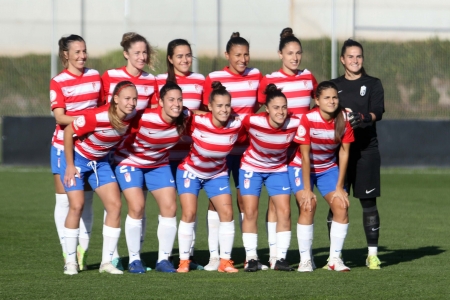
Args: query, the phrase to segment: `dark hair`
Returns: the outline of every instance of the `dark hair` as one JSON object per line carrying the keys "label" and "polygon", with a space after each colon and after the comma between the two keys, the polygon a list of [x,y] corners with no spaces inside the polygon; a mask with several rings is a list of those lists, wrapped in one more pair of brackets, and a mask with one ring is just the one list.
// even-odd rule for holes
{"label": "dark hair", "polygon": [[[335,121],[335,126],[334,124],[335,129],[334,133],[335,135],[334,140],[336,143],[340,143],[345,130],[346,124],[345,124],[347,116],[344,112],[345,112],[344,108],[342,107],[340,103],[339,103],[338,107],[335,111],[332,117],[333,117]],[[327,89],[334,89],[337,94],[338,90],[336,84],[330,81],[323,81],[317,86],[316,93],[316,98],[319,98],[323,91]]]}
{"label": "dark hair", "polygon": [[61,37],[58,42],[59,48],[59,52],[58,54],[61,62],[66,69],[68,65],[68,59],[65,57],[64,52],[69,51],[69,48],[71,43],[76,41],[85,43],[84,39],[80,36],[78,35],[72,34],[66,37]]}
{"label": "dark hair", "polygon": [[265,89],[264,94],[266,95],[266,99],[265,104],[267,107],[271,100],[272,100],[276,97],[283,97],[287,102],[287,99],[285,95],[283,94],[281,89],[278,89],[276,85],[272,83],[268,85],[267,85]]}
{"label": "dark hair", "polygon": [[215,96],[219,95],[224,96],[228,96],[230,99],[231,101],[231,94],[227,91],[225,86],[224,86],[218,81],[213,81],[211,85],[212,89],[213,89],[210,95],[209,96],[209,103],[213,103]]}
{"label": "dark hair", "polygon": [[300,40],[293,34],[293,30],[292,29],[288,27],[289,28],[284,28],[280,34],[280,40],[279,47],[279,51],[282,52],[282,50],[286,45],[287,44],[291,42],[295,42],[297,43],[302,47]]}
{"label": "dark hair", "polygon": [[[182,94],[182,90],[179,85],[171,81],[166,81],[166,84],[161,88],[160,93],[160,101],[164,101],[164,98],[167,93],[172,90],[179,90]],[[184,115],[183,110],[177,118],[176,117],[175,123],[177,127],[177,131],[180,136],[184,133],[188,119],[188,118]]]}
{"label": "dark hair", "polygon": [[122,122],[122,121],[117,114],[117,103],[115,103],[114,98],[114,97],[119,95],[122,90],[127,87],[132,87],[136,90],[136,94],[137,94],[137,90],[135,85],[132,82],[128,81],[120,81],[115,87],[113,91],[109,109],[108,110],[108,117],[111,123],[111,126],[118,131],[119,131],[125,127],[125,126]]}
{"label": "dark hair", "polygon": [[169,57],[173,58],[175,48],[179,46],[188,46],[192,54],[192,51],[191,46],[187,40],[181,39],[176,39],[169,42],[167,49],[167,55],[166,59],[168,78],[167,76],[167,81],[171,81],[175,83],[177,83],[173,64],[169,61]]}
{"label": "dark hair", "polygon": [[249,44],[247,40],[241,37],[239,32],[233,32],[229,40],[226,45],[226,52],[228,53],[230,52],[232,47],[236,45],[239,45],[246,46],[249,48],[250,48]]}
{"label": "dark hair", "polygon": [[148,65],[150,69],[153,69],[154,65],[153,65],[156,60],[156,56],[155,58],[156,53],[155,49],[150,45],[146,38],[134,32],[128,32],[123,34],[122,40],[120,44],[125,52],[127,52],[131,48],[134,43],[139,42],[144,42],[146,46],[147,56],[146,64]]}
{"label": "dark hair", "polygon": [[[352,47],[358,47],[360,48],[362,53],[362,57],[364,58],[364,53],[363,46],[358,42],[349,38],[344,43],[341,49],[341,57],[344,58],[347,48]],[[367,74],[363,66],[361,69],[361,73],[364,75],[366,75]]]}

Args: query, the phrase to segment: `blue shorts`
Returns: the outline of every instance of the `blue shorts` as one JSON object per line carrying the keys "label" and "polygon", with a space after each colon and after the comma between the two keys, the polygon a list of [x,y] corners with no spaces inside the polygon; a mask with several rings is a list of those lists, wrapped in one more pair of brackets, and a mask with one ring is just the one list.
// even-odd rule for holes
{"label": "blue shorts", "polygon": [[282,172],[264,173],[260,172],[246,171],[242,169],[239,169],[239,184],[241,187],[240,191],[242,196],[247,195],[253,195],[259,197],[260,195],[263,183],[264,183],[268,192],[269,196],[273,196],[283,194],[290,195],[290,189],[288,172]]}
{"label": "blue shorts", "polygon": [[[313,190],[314,185],[316,186],[323,197],[327,195],[327,194],[336,190],[337,180],[338,182],[339,171],[338,167],[334,167],[322,173],[311,173],[311,189]],[[302,173],[301,168],[288,166],[289,176],[289,180],[291,185],[292,191],[295,195],[298,191],[303,190]]]}
{"label": "blue shorts", "polygon": [[57,147],[51,146],[50,152],[51,164],[51,169],[53,174],[60,174],[61,170],[61,158],[64,157],[64,151],[56,148]]}
{"label": "blue shorts", "polygon": [[226,158],[226,164],[228,169],[228,173],[229,177],[233,176],[234,183],[236,189],[239,189],[239,172],[241,161],[242,155],[233,155],[229,154]]}
{"label": "blue shorts", "polygon": [[172,175],[169,165],[164,166],[156,168],[142,168],[134,167],[123,165],[121,166],[119,165],[115,167],[115,172],[120,188],[122,191],[132,187],[144,188],[144,182],[149,191],[153,191],[158,189],[167,187],[171,187],[175,188],[175,181]]}
{"label": "blue shorts", "polygon": [[204,189],[209,199],[219,195],[226,194],[231,195],[229,180],[229,176],[227,175],[222,176],[209,179],[202,179],[198,178],[193,174],[188,171],[177,169],[177,176],[176,182],[179,195],[186,193],[191,193],[198,197],[200,189]]}
{"label": "blue shorts", "polygon": [[172,175],[176,181],[176,176],[178,167],[179,165],[182,161],[183,160],[169,160],[169,163]]}
{"label": "blue shorts", "polygon": [[81,176],[81,179],[75,176],[76,186],[67,187],[64,183],[64,178],[66,167],[66,162],[65,155],[62,155],[61,160],[61,171],[60,176],[64,186],[66,192],[78,190],[84,190],[84,186],[86,179],[88,183],[89,183],[93,190],[106,184],[113,182],[117,182],[114,174],[111,168],[107,156],[97,161],[90,161],[74,151],[74,165],[78,170]]}

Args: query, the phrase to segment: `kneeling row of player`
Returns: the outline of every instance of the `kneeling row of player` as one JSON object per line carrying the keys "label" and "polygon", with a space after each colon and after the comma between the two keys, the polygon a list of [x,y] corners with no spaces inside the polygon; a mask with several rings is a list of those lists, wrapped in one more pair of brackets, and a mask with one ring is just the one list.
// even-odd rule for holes
{"label": "kneeling row of player", "polygon": [[[276,236],[277,254],[272,266],[275,270],[293,270],[285,259],[291,237],[290,207],[289,202],[291,189],[295,194],[300,210],[297,230],[301,260],[298,271],[312,271],[314,267],[310,252],[313,238],[313,219],[317,201],[311,189],[315,184],[330,206],[334,214],[330,237],[330,249],[329,270],[348,271],[340,257],[348,226],[348,198],[343,186],[350,144],[353,140],[353,132],[339,103],[336,86],[330,82],[323,82],[318,86],[315,99],[317,107],[299,117],[288,115],[286,96],[271,83],[266,89],[266,112],[247,116],[242,120],[232,115],[230,93],[218,82],[213,83],[208,107],[210,112],[192,112],[183,107],[181,88],[170,81],[160,90],[159,107],[146,109],[140,116],[136,116],[137,90],[131,82],[123,81],[115,87],[111,103],[90,111],[76,119],[64,132],[64,147],[75,151],[66,151],[62,164],[61,178],[69,198],[70,209],[65,222],[66,262],[64,274],[78,274],[76,253],[79,224],[84,202],[84,180],[88,181],[102,201],[107,212],[103,228],[103,251],[100,272],[123,274],[111,262],[120,234],[120,214],[121,206],[119,185],[128,203],[128,213],[125,225],[125,232],[129,255],[129,271],[133,273],[145,273],[146,269],[140,258],[142,227],[145,209],[145,185],[155,198],[160,210],[158,230],[159,249],[156,270],[164,272],[188,272],[190,249],[193,237],[199,189],[204,188],[220,218],[219,233],[220,261],[217,270],[221,272],[238,272],[231,259],[235,230],[226,160],[235,143],[242,143],[248,136],[249,144],[241,160],[239,186],[243,201],[242,237],[246,253],[245,271],[258,271],[257,240],[257,227],[258,204],[261,188],[264,183],[275,205],[278,219]],[[184,134],[193,138],[189,155],[178,165],[175,179],[169,165],[168,152]],[[168,261],[176,235],[176,191],[180,196],[182,215],[178,229],[180,263],[177,269]],[[287,165],[287,150],[293,140],[300,145],[291,164]],[[108,152],[119,143],[115,156],[115,173],[111,168],[107,158]],[[339,167],[336,163],[336,152],[339,156]]]}

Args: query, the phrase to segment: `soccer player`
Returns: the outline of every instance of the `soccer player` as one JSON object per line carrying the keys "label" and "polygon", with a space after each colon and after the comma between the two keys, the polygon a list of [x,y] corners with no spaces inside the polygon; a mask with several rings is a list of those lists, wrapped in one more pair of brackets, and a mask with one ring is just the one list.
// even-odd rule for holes
{"label": "soccer player", "polygon": [[[191,47],[188,41],[181,39],[175,39],[168,43],[166,60],[167,68],[167,73],[157,75],[156,79],[159,90],[168,82],[173,82],[179,85],[182,89],[183,105],[191,110],[196,110],[203,109],[202,101],[203,89],[205,78],[202,74],[196,73],[190,71],[193,59]],[[178,143],[174,147],[169,150],[169,161],[173,176],[176,177],[176,171],[179,164],[188,154],[192,141],[190,136],[184,135]],[[194,257],[194,253],[196,221],[190,253],[190,270],[203,270],[203,266],[197,263]],[[157,101],[158,94],[156,92],[153,97],[152,102]],[[169,256],[169,260],[172,261],[172,256]]]}
{"label": "soccer player", "polygon": [[[67,254],[64,237],[64,223],[69,210],[69,201],[63,185],[60,180],[61,170],[61,159],[64,155],[64,147],[63,136],[64,128],[77,118],[76,117],[86,110],[97,107],[100,101],[101,80],[97,70],[85,68],[87,57],[86,45],[84,39],[80,36],[72,34],[59,40],[59,57],[65,69],[50,81],[50,94],[51,108],[56,121],[56,128],[52,138],[51,157],[51,166],[54,180],[56,195],[56,201],[54,214],[55,222],[63,253],[65,259]],[[79,245],[77,248],[77,257],[80,270],[87,270],[86,260],[93,220],[93,211],[92,207],[93,193],[92,189],[86,185],[84,208],[81,218],[80,223]]]}
{"label": "soccer player", "polygon": [[[363,213],[363,224],[368,246],[368,256],[365,263],[369,269],[380,269],[381,262],[378,258],[378,243],[380,231],[380,219],[377,207],[377,197],[381,196],[380,183],[380,156],[376,128],[376,122],[380,121],[384,112],[384,92],[381,81],[377,78],[367,75],[363,67],[364,55],[362,45],[356,41],[349,39],[343,43],[340,60],[345,70],[345,75],[332,80],[338,86],[340,101],[343,107],[350,109],[351,124],[354,129],[355,141],[351,148],[347,175],[348,191],[352,186],[354,198],[359,198]],[[328,227],[330,228],[332,213],[331,210],[328,216]]]}
{"label": "soccer player", "polygon": [[92,110],[79,117],[64,129],[64,145],[66,150],[61,163],[61,179],[69,199],[69,211],[65,223],[64,229],[67,253],[64,275],[76,275],[78,268],[75,257],[77,241],[79,234],[79,221],[83,210],[84,200],[83,187],[85,178],[93,188],[104,204],[107,213],[103,227],[103,245],[102,258],[99,273],[123,274],[123,272],[112,265],[112,255],[116,247],[120,234],[120,214],[121,206],[120,193],[116,178],[109,164],[107,156],[111,148],[120,142],[127,131],[130,121],[125,120],[128,115],[128,120],[132,120],[137,101],[137,90],[133,83],[126,80],[116,85],[111,103]]}
{"label": "soccer player", "polygon": [[131,134],[117,150],[115,156],[116,167],[115,171],[118,182],[128,204],[128,213],[125,224],[125,232],[129,255],[129,273],[145,273],[146,271],[141,261],[140,255],[141,247],[142,221],[145,211],[144,185],[152,193],[159,207],[160,213],[158,217],[159,222],[157,232],[159,243],[158,260],[156,266],[157,271],[172,273],[177,272],[168,260],[173,247],[176,233],[176,195],[175,182],[169,164],[169,151],[179,140],[184,131],[191,114],[189,110],[183,107],[182,90],[177,84],[169,81],[161,88],[160,93],[159,105],[154,108],[147,108],[139,120],[135,120]]}
{"label": "soccer player", "polygon": [[346,271],[350,270],[343,262],[340,256],[348,229],[348,208],[349,204],[348,195],[344,188],[345,175],[348,162],[350,143],[354,141],[353,131],[347,119],[346,113],[339,104],[338,91],[334,83],[325,81],[318,85],[315,99],[316,107],[301,117],[301,122],[294,140],[300,145],[288,167],[289,171],[290,186],[296,198],[299,209],[299,215],[297,227],[297,234],[301,261],[298,268],[298,272],[312,272],[314,268],[310,251],[313,238],[313,221],[316,208],[316,198],[312,191],[315,184],[333,212],[333,215],[330,238],[330,255],[327,270]]}
{"label": "soccer player", "polygon": [[264,183],[275,206],[277,217],[276,239],[277,249],[276,260],[274,270],[293,271],[285,259],[290,244],[291,234],[290,205],[290,189],[287,168],[287,150],[293,139],[300,122],[298,118],[288,114],[287,100],[284,94],[273,84],[269,84],[265,90],[266,100],[266,112],[248,116],[242,121],[250,139],[250,145],[243,155],[239,175],[239,185],[241,189],[244,217],[242,228],[242,236],[246,255],[245,270],[249,272],[258,271],[258,261],[257,248],[258,230],[257,223],[259,198],[262,186]]}
{"label": "soccer player", "polygon": [[[317,86],[317,81],[311,72],[307,69],[299,70],[298,68],[301,62],[303,50],[300,40],[294,35],[291,28],[284,28],[281,33],[278,53],[282,63],[281,69],[265,76],[261,81],[258,91],[258,101],[264,104],[264,91],[268,84],[273,83],[281,90],[286,97],[288,104],[288,112],[297,116],[309,112],[311,100],[314,98],[314,92]],[[269,200],[267,215],[267,226],[268,240],[270,252],[269,265],[273,269],[275,265],[277,248],[276,243],[276,230],[277,222],[275,209],[272,199]],[[288,150],[288,158],[294,153],[299,146],[294,142]]]}
{"label": "soccer player", "polygon": [[239,271],[233,265],[231,254],[235,233],[230,185],[226,162],[226,158],[232,149],[234,144],[237,140],[242,126],[241,120],[232,116],[231,109],[231,96],[220,82],[213,82],[208,108],[210,112],[203,115],[195,115],[188,129],[188,133],[192,136],[193,144],[188,155],[178,167],[176,183],[182,209],[182,217],[179,224],[178,235],[180,258],[180,263],[177,272],[184,273],[189,271],[189,264],[190,248],[192,241],[197,210],[198,194],[201,188],[205,189],[207,195],[219,216],[219,230],[220,262],[217,269],[219,272],[234,273]]}
{"label": "soccer player", "polygon": [[[259,109],[259,105],[257,101],[257,92],[262,75],[258,69],[248,67],[250,58],[248,41],[241,37],[239,32],[234,32],[227,43],[225,55],[229,65],[222,70],[213,72],[208,75],[205,82],[203,97],[203,104],[208,105],[212,81],[220,81],[231,95],[231,103],[232,113],[237,115],[242,119],[247,115],[253,113]],[[210,259],[209,264],[205,266],[205,270],[212,271],[217,269],[219,265],[218,244],[219,217],[212,204],[210,204],[207,217],[208,225],[208,242],[210,254]],[[240,224],[242,223],[243,213],[241,209],[242,203],[242,199],[240,194],[239,177],[239,168],[242,155],[245,150],[248,146],[248,140],[241,143],[237,143],[227,158],[227,164],[229,172],[232,173],[237,193],[237,200],[239,212]],[[269,267],[259,264],[260,268],[266,269]]]}
{"label": "soccer player", "polygon": [[[128,32],[123,35],[120,45],[123,49],[123,55],[126,61],[126,65],[120,68],[107,70],[102,76],[102,98],[105,103],[111,102],[112,97],[112,93],[119,82],[124,81],[130,81],[136,86],[138,93],[138,101],[136,111],[140,112],[150,106],[150,101],[153,95],[157,90],[156,81],[155,76],[144,71],[145,65],[152,69],[155,58],[155,51],[146,38],[134,32]],[[113,264],[122,271],[123,269],[122,261],[117,250],[113,255]],[[146,230],[146,218],[145,213],[142,219],[142,226],[141,249],[144,242]],[[114,160],[112,157],[116,149],[112,149],[109,160],[112,164]],[[147,191],[145,191],[144,198],[146,198]]]}

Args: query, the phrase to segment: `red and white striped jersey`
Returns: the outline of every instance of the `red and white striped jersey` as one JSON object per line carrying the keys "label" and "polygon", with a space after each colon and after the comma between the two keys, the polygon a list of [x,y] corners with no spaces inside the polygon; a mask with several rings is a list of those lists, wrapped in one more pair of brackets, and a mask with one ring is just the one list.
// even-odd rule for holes
{"label": "red and white striped jersey", "polygon": [[[90,160],[98,160],[106,156],[112,148],[120,142],[127,131],[132,118],[129,118],[130,121],[122,121],[125,126],[122,130],[118,131],[112,127],[108,115],[109,104],[85,112],[71,124],[75,134],[78,138],[74,140],[74,145],[75,151],[84,157]],[[132,112],[131,116],[135,115],[136,111]]]}
{"label": "red and white striped jersey", "polygon": [[288,116],[283,125],[278,128],[272,127],[269,122],[269,115],[265,112],[248,116],[243,120],[243,124],[249,135],[250,139],[250,145],[243,155],[241,162],[241,170],[250,171],[265,173],[272,172],[283,172],[287,171],[287,150],[293,139],[300,124],[300,119],[294,116]]}
{"label": "red and white striped jersey", "polygon": [[[182,76],[176,75],[177,86],[178,84],[182,90],[183,104],[186,107],[191,110],[195,110],[199,109],[202,102],[203,88],[205,82],[205,78],[202,74],[196,73],[191,72],[188,76]],[[159,92],[166,83],[168,75],[167,73],[165,74],[160,74],[156,76],[156,80],[158,88],[157,93],[154,94],[152,98],[152,105],[157,105],[157,99],[159,99]]]}
{"label": "red and white striped jersey", "polygon": [[280,70],[266,75],[261,81],[258,91],[258,101],[261,103],[265,103],[266,96],[265,96],[264,92],[268,84],[272,83],[282,90],[287,99],[288,108],[288,112],[296,115],[303,114],[309,111],[311,101],[314,97],[314,93],[318,85],[316,80],[310,71],[306,69],[302,71],[298,70],[296,75],[287,75],[281,68]]}
{"label": "red and white striped jersey", "polygon": [[155,92],[157,88],[156,85],[156,78],[151,74],[145,72],[141,72],[138,76],[133,76],[127,72],[127,71],[125,66],[120,68],[107,70],[102,76],[102,83],[103,87],[102,92],[102,99],[105,103],[109,103],[111,100],[113,92],[117,84],[122,81],[130,81],[136,86],[138,94],[138,99],[136,109],[138,111],[142,111],[146,109],[149,105],[151,97]]}
{"label": "red and white striped jersey", "polygon": [[[341,144],[334,141],[335,133],[335,123],[333,119],[331,122],[324,120],[320,114],[319,108],[316,107],[302,117],[300,126],[294,139],[295,142],[301,144],[311,145],[310,151],[311,173],[321,173],[326,171],[333,167],[337,166],[337,150],[340,145]],[[354,141],[354,136],[353,131],[347,119],[345,130],[342,139],[342,143],[350,143]],[[297,149],[295,156],[289,165],[295,167],[301,167],[301,154],[300,149]],[[345,111],[343,113],[346,119]]]}
{"label": "red and white striped jersey", "polygon": [[179,168],[187,171],[202,179],[209,179],[227,171],[226,162],[226,157],[230,152],[234,144],[238,139],[238,135],[242,125],[241,119],[231,117],[226,126],[219,128],[212,123],[212,112],[202,115],[194,115],[191,123],[189,127],[188,133],[192,136],[193,142],[191,149],[187,157],[180,163]]}
{"label": "red and white striped jersey", "polygon": [[[140,168],[155,168],[169,164],[169,154],[168,150],[174,146],[180,139],[180,135],[178,134],[176,124],[167,123],[162,116],[162,108],[159,106],[154,108],[147,108],[142,115],[140,119],[134,121],[131,133],[124,143],[116,150],[115,157],[115,162],[120,165],[134,166]],[[191,118],[191,112],[185,107],[182,112],[186,118]]]}
{"label": "red and white striped jersey", "polygon": [[[97,70],[85,68],[82,74],[78,76],[73,74],[67,70],[62,71],[62,72],[50,80],[50,93],[51,109],[60,108],[65,109],[65,114],[69,116],[79,116],[83,110],[95,108],[101,103],[100,91],[101,89],[101,81],[100,76]],[[54,134],[53,133],[52,145],[58,149],[64,150],[63,133],[66,126],[57,124]]]}

